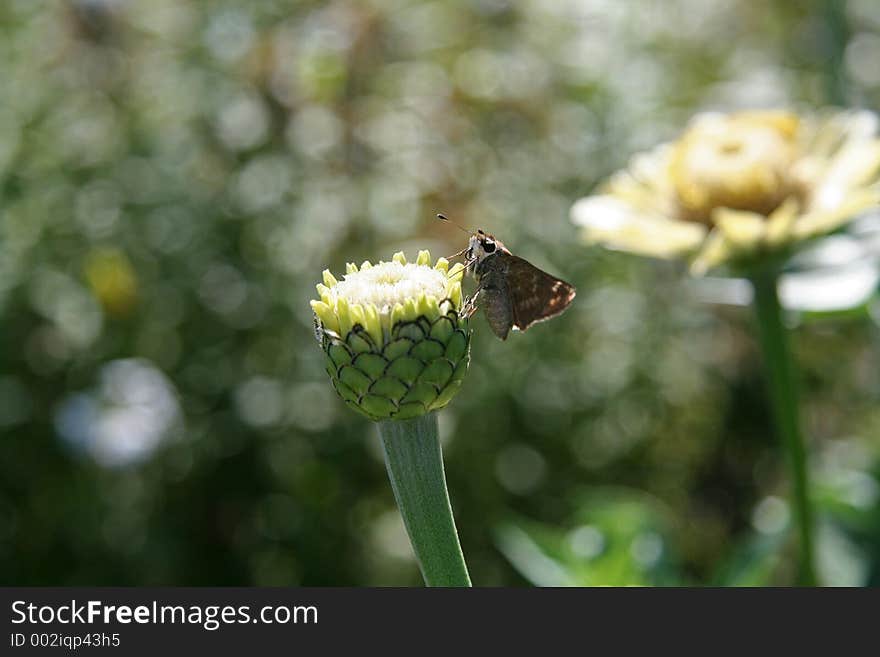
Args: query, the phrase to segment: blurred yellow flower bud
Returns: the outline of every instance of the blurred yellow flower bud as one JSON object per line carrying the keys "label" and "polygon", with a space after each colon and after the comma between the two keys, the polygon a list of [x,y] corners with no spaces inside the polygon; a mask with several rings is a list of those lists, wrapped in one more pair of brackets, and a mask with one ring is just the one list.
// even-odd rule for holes
{"label": "blurred yellow flower bud", "polygon": [[125,254],[114,248],[102,248],[91,251],[86,258],[85,267],[85,277],[93,293],[108,314],[115,317],[125,317],[132,311],[137,301],[138,291],[138,284],[136,274]]}

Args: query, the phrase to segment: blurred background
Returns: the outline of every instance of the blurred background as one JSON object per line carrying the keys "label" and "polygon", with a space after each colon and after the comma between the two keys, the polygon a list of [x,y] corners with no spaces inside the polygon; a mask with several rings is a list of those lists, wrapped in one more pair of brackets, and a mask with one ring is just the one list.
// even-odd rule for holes
{"label": "blurred background", "polygon": [[[697,110],[838,105],[876,108],[880,95],[880,4],[873,0],[778,2],[735,0],[330,1],[4,0],[0,6],[0,580],[3,584],[210,585],[414,585],[422,583],[387,482],[375,426],[345,408],[326,379],[308,305],[322,269],[429,247],[436,257],[460,250],[465,236],[432,218],[436,212],[497,234],[513,251],[578,286],[578,299],[564,316],[500,343],[477,316],[470,372],[458,397],[440,416],[451,496],[473,580],[478,585],[579,584],[789,584],[793,578],[784,464],[772,431],[747,301],[737,280],[688,281],[678,266],[579,246],[567,209],[637,151],[673,137]],[[867,217],[828,250],[813,253],[786,285],[803,383],[803,411],[820,509],[820,572],[825,584],[880,584],[880,306],[877,301],[876,218]]]}

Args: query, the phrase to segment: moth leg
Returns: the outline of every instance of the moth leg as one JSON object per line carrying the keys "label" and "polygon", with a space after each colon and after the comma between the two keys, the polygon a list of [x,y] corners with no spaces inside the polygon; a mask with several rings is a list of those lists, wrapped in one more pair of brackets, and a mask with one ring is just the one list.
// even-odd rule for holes
{"label": "moth leg", "polygon": [[475,292],[466,299],[462,306],[462,314],[463,318],[468,319],[474,315],[479,308],[477,304],[478,296],[482,288],[478,288]]}
{"label": "moth leg", "polygon": [[[478,303],[484,300],[486,294],[487,282],[485,278],[478,280],[476,289],[465,300],[462,306],[462,312],[465,318],[470,318],[479,309],[482,304]],[[468,268],[471,263],[469,262],[465,264]]]}

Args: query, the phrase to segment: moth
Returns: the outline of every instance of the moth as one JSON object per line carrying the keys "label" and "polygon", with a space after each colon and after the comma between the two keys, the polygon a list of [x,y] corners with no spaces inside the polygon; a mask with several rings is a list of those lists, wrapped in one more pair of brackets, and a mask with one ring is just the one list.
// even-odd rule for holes
{"label": "moth", "polygon": [[[468,247],[462,251],[466,260],[466,271],[477,279],[477,289],[465,304],[467,317],[482,307],[489,326],[498,338],[505,340],[512,329],[524,331],[536,323],[550,319],[560,314],[570,305],[576,294],[574,286],[538,268],[526,260],[515,255],[493,236],[481,230],[470,232]],[[443,215],[437,215],[442,221],[450,221]]]}

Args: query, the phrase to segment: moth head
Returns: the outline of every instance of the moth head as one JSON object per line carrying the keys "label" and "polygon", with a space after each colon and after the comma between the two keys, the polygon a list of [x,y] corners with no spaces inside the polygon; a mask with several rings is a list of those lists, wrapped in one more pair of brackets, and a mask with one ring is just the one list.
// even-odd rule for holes
{"label": "moth head", "polygon": [[467,254],[468,261],[472,261],[475,265],[480,263],[487,257],[494,254],[498,251],[507,251],[502,243],[489,234],[481,230],[478,230],[470,236]]}

